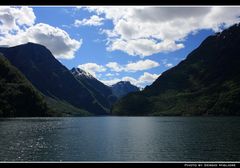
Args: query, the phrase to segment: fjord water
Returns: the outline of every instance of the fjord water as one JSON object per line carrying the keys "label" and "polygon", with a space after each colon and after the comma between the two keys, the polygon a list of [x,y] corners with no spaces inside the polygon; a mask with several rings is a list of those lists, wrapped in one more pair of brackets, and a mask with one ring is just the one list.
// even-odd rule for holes
{"label": "fjord water", "polygon": [[0,150],[0,161],[240,161],[240,117],[85,117],[77,118],[24,118],[0,119]]}

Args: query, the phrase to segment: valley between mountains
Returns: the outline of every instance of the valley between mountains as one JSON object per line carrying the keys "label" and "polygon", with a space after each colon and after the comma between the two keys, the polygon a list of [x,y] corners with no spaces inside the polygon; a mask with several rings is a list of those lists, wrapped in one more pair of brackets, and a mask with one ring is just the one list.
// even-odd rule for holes
{"label": "valley between mountains", "polygon": [[137,87],[126,81],[121,81],[111,86],[107,86],[87,72],[79,68],[74,67],[70,70],[60,63],[46,47],[35,43],[28,43],[8,48],[4,47],[0,47],[0,117],[25,117],[48,116],[101,116],[106,115],[129,116],[187,116],[212,115],[216,116],[221,115],[240,115],[240,45],[240,24],[236,24],[221,32],[208,37],[182,61],[177,65],[166,71],[160,76],[150,85],[141,90]]}

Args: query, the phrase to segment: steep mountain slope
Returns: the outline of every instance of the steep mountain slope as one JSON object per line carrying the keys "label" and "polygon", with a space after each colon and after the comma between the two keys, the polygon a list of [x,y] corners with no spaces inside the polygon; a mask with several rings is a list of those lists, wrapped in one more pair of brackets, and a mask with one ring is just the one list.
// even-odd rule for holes
{"label": "steep mountain slope", "polygon": [[114,95],[115,95],[119,98],[120,98],[128,94],[128,93],[135,92],[139,91],[140,89],[137,87],[133,85],[128,81],[121,81],[111,86],[112,91]]}
{"label": "steep mountain slope", "polygon": [[9,62],[5,57],[0,54],[0,117],[22,117],[29,116],[27,117],[42,116],[48,116],[49,109],[48,109],[45,101],[44,100],[43,95],[32,86],[30,82],[26,79],[22,73],[9,63]]}
{"label": "steep mountain slope", "polygon": [[79,68],[73,68],[72,67],[71,72],[79,82],[80,82],[95,96],[93,97],[97,97],[97,98],[104,107],[109,109],[113,103],[117,100],[117,97],[113,95],[111,88],[110,88],[95,78],[89,73]]}
{"label": "steep mountain slope", "polygon": [[89,91],[85,86],[75,79],[68,69],[64,66],[57,60],[54,57],[49,50],[45,47],[41,45],[32,43],[29,43],[17,46],[8,48],[0,48],[0,52],[4,54],[12,64],[18,68],[36,88],[48,97],[57,101],[63,102],[69,104],[78,108],[83,109],[97,115],[107,114],[107,110],[101,104]]}
{"label": "steep mountain slope", "polygon": [[176,66],[163,73],[153,84],[145,88],[142,92],[130,94],[117,102],[113,109],[113,113],[119,115],[240,115],[240,46],[240,25],[236,24],[220,33],[210,36],[204,40],[200,46],[189,54],[185,60],[181,62]]}

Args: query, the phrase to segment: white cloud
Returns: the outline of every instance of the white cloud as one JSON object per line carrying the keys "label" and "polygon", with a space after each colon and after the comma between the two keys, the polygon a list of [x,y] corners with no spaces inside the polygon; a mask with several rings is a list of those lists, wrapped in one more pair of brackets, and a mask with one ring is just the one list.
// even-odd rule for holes
{"label": "white cloud", "polygon": [[161,42],[157,42],[156,40],[150,39],[130,39],[128,40],[118,39],[112,41],[111,45],[108,46],[107,50],[110,51],[118,50],[122,50],[129,54],[130,55],[137,55],[141,57],[149,56],[160,52],[168,52],[177,50],[182,48],[185,46],[182,44],[177,44],[173,41],[169,40],[165,40]]}
{"label": "white cloud", "polygon": [[136,79],[132,77],[126,76],[121,79],[123,81],[128,81],[132,84],[138,86],[139,86],[139,81]]}
{"label": "white cloud", "polygon": [[160,75],[148,73],[149,72],[143,72],[145,73],[141,76],[139,78],[140,83],[151,83],[159,77]]}
{"label": "white cloud", "polygon": [[78,20],[75,20],[74,25],[76,27],[78,27],[82,25],[85,26],[99,26],[103,24],[103,22],[101,22],[105,19],[103,18],[102,18],[96,15],[91,16],[89,19]]}
{"label": "white cloud", "polygon": [[0,34],[4,35],[6,34],[20,31],[19,25],[20,26],[31,26],[34,24],[36,17],[33,12],[32,8],[26,7],[15,8],[11,8],[6,6],[2,6],[1,8],[0,6]]}
{"label": "white cloud", "polygon": [[113,21],[114,28],[100,31],[104,33],[108,36],[107,50],[109,51],[120,50],[134,56],[136,55],[143,57],[162,52],[171,52],[180,49],[184,47],[183,42],[189,34],[196,33],[200,30],[205,29],[211,29],[214,31],[218,31],[240,21],[240,7],[228,7],[215,6],[211,7],[88,7],[87,10],[102,16]]}
{"label": "white cloud", "polygon": [[40,23],[30,27],[24,31],[21,32],[15,35],[9,34],[5,35],[5,37],[0,40],[0,45],[6,45],[13,46],[25,43],[30,42],[41,44],[47,47],[53,54],[56,58],[65,59],[70,59],[74,58],[74,55],[77,50],[81,47],[82,41],[82,40],[76,41],[78,40],[72,39],[71,39],[67,33],[63,30],[62,29],[53,27],[49,25],[42,23]]}
{"label": "white cloud", "polygon": [[121,79],[115,78],[114,79],[106,80],[99,80],[106,85],[110,86],[120,81],[121,81]]}
{"label": "white cloud", "polygon": [[143,72],[145,73],[142,75],[137,79],[136,79],[132,77],[127,76],[122,78],[121,80],[124,81],[128,81],[133,84],[141,88],[142,88],[147,85],[150,84],[157,79],[160,75],[156,74],[152,74],[147,72]]}
{"label": "white cloud", "polygon": [[121,19],[126,19],[132,11],[132,8],[136,8],[141,9],[144,7],[128,7],[124,6],[110,7],[100,7],[93,6],[89,7],[84,8],[90,12],[93,12],[97,14],[97,15],[104,14],[106,19],[110,19],[114,21],[114,23]]}
{"label": "white cloud", "polygon": [[110,62],[105,66],[111,69],[111,71],[119,72],[124,71],[129,72],[133,72],[145,70],[150,69],[156,67],[160,66],[159,65],[159,63],[148,59],[144,60],[142,60],[135,62],[131,62],[125,65],[121,65],[116,62]]}
{"label": "white cloud", "polygon": [[18,15],[17,23],[20,25],[25,25],[30,26],[34,24],[35,22],[36,17],[34,13],[32,8],[26,7],[22,7],[21,6],[20,11],[16,12],[16,15]]}
{"label": "white cloud", "polygon": [[148,59],[144,60],[141,60],[137,62],[133,63],[128,63],[125,67],[125,71],[130,71],[134,72],[137,71],[150,69],[156,67],[160,66],[159,65],[159,63]]}
{"label": "white cloud", "polygon": [[164,60],[161,60],[163,65],[168,68],[173,67],[173,64],[172,63],[168,63],[168,60],[166,59],[162,59]]}
{"label": "white cloud", "polygon": [[164,65],[167,67],[172,67],[174,65],[172,63],[168,63]]}
{"label": "white cloud", "polygon": [[0,34],[3,36],[0,36],[0,45],[9,46],[13,46],[29,42],[37,43],[43,45],[49,49],[53,54],[56,58],[65,59],[70,59],[74,58],[76,51],[81,47],[82,43],[82,38],[78,41],[70,37],[68,33],[58,27],[54,27],[44,23],[35,24],[35,19],[36,17],[33,12],[32,8],[24,7],[17,8],[9,7],[0,7],[0,22],[3,24],[0,24]]}
{"label": "white cloud", "polygon": [[101,72],[105,72],[106,70],[106,68],[104,66],[96,64],[97,63],[85,63],[87,64],[82,64],[77,67],[81,69],[82,69],[87,72],[88,72],[95,77],[97,77],[97,74],[95,73]]}
{"label": "white cloud", "polygon": [[120,78],[115,78],[108,80],[102,80],[100,81],[109,86],[110,86],[117,83],[117,82],[124,81],[128,81],[132,84],[138,86],[139,86],[138,83],[137,79],[136,79],[132,77],[127,76]]}
{"label": "white cloud", "polygon": [[120,81],[128,81],[134,85],[138,86],[138,87],[142,88],[149,84],[150,84],[158,78],[161,74],[160,75],[156,74],[152,74],[147,72],[144,72],[143,75],[142,75],[137,79],[136,79],[132,77],[127,76],[120,78],[116,78],[108,80],[101,80],[101,82],[105,83],[103,84],[109,85],[109,86],[114,84]]}
{"label": "white cloud", "polygon": [[110,62],[106,64],[106,67],[110,68],[112,71],[119,72],[123,71],[124,68],[116,62]]}
{"label": "white cloud", "polygon": [[135,79],[131,77],[127,77],[123,78],[123,80],[129,81],[133,84],[137,86],[142,88],[147,85],[152,84],[152,82],[156,80],[161,74],[160,75],[156,74],[152,74],[147,72],[143,72],[145,73],[142,75],[137,79]]}

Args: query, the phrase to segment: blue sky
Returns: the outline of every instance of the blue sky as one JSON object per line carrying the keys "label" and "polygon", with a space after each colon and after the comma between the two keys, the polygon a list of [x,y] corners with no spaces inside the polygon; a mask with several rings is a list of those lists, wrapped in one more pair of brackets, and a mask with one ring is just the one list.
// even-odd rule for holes
{"label": "blue sky", "polygon": [[150,84],[163,72],[176,65],[182,60],[193,50],[199,46],[206,37],[224,29],[239,21],[240,11],[238,7],[234,8],[220,7],[191,7],[185,8],[177,7],[173,8],[159,7],[102,7],[95,6],[91,7],[19,7],[15,9],[0,8],[3,11],[15,19],[9,20],[0,14],[0,20],[2,24],[0,27],[0,45],[7,45],[11,46],[30,41],[45,45],[63,65],[70,69],[74,67],[79,67],[89,72],[98,79],[106,84],[110,85],[121,80],[127,80],[140,87],[144,87]]}

